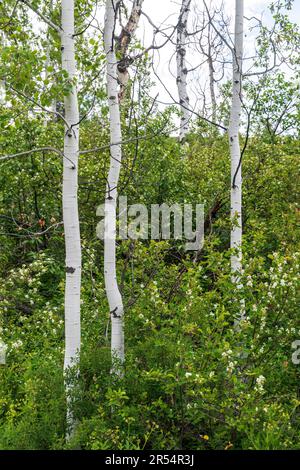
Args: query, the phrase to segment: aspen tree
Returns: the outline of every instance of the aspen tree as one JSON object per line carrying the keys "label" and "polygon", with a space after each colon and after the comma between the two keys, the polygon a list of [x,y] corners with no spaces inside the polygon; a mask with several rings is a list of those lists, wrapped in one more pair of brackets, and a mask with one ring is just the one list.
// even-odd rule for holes
{"label": "aspen tree", "polygon": [[177,44],[176,51],[177,73],[177,84],[179,100],[181,111],[181,116],[179,138],[180,142],[184,141],[189,129],[189,122],[191,117],[191,113],[189,109],[189,98],[187,90],[187,75],[188,73],[186,61],[186,47],[188,34],[187,25],[190,9],[191,0],[182,0],[182,1],[177,29]]}
{"label": "aspen tree", "polygon": [[122,134],[120,112],[120,105],[124,96],[129,76],[128,68],[131,62],[128,52],[128,47],[139,23],[143,0],[134,0],[127,24],[123,26],[119,37],[115,37],[115,27],[120,3],[116,0],[106,0],[104,36],[104,43],[106,58],[107,96],[108,96],[110,131],[110,166],[107,181],[104,214],[104,272],[106,292],[110,310],[111,324],[111,352],[113,365],[112,371],[118,375],[122,375],[121,365],[125,360],[124,343],[124,311],[121,293],[118,285],[116,267],[116,207],[118,194],[117,190],[122,160],[122,150],[121,146]]}
{"label": "aspen tree", "polygon": [[[122,139],[119,98],[118,95],[118,76],[115,39],[114,38],[115,26],[119,3],[115,0],[106,0],[106,5],[104,35],[104,43],[106,55],[107,92],[109,109],[110,133],[110,141],[111,145],[110,150],[111,158],[106,190],[105,205],[104,256],[104,266],[105,286],[110,310],[111,322],[111,350],[113,362],[115,359],[121,364],[124,360],[124,331],[123,314],[124,312],[122,298],[118,285],[116,269],[116,217],[117,189],[121,167],[122,151],[120,143]],[[113,371],[120,373],[120,368],[113,367]]]}
{"label": "aspen tree", "polygon": [[[67,72],[70,85],[70,92],[64,96],[65,120],[69,125],[65,125],[64,146],[64,156],[63,181],[63,215],[65,238],[66,262],[65,309],[65,349],[64,372],[78,364],[80,349],[80,299],[81,277],[81,248],[77,193],[78,187],[78,165],[79,143],[79,111],[76,86],[77,68],[75,56],[74,25],[74,0],[62,0],[61,7],[61,36],[62,68]],[[72,414],[68,407],[67,423],[71,433],[74,424]],[[72,391],[72,385],[67,385],[67,395]]]}
{"label": "aspen tree", "polygon": [[215,73],[212,54],[212,45],[210,40],[211,38],[211,24],[209,21],[208,26],[208,37],[209,39],[208,44],[207,59],[208,57],[209,78],[209,85],[211,101],[212,111],[212,122],[216,122],[217,103],[216,101],[215,86],[214,71]]}
{"label": "aspen tree", "polygon": [[[241,120],[242,98],[242,76],[243,54],[243,38],[244,32],[243,28],[244,20],[244,0],[236,0],[234,45],[233,52],[233,66],[232,89],[232,101],[231,105],[229,127],[228,131],[231,161],[231,221],[232,225],[231,232],[231,248],[233,251],[231,258],[231,268],[234,282],[237,283],[238,288],[241,288],[240,278],[242,273],[242,179],[241,152],[239,139],[239,135]],[[237,323],[244,317],[244,308],[242,307],[239,319]]]}
{"label": "aspen tree", "polygon": [[[79,146],[79,111],[76,82],[77,76],[77,66],[75,54],[75,29],[74,0],[61,0],[61,24],[57,25],[28,0],[22,0],[22,2],[59,34],[61,42],[61,54],[62,68],[66,73],[68,78],[69,90],[64,96],[64,116],[58,113],[65,123],[64,136],[63,167],[63,183],[62,194],[63,218],[65,241],[65,264],[66,274],[64,308],[65,312],[65,345],[64,372],[77,367],[79,360],[81,341],[80,312],[81,266],[81,251],[80,230],[78,208],[78,168]],[[70,404],[74,382],[66,381],[67,409],[67,438],[71,435],[74,429],[74,421]],[[51,2],[50,12],[53,6]]]}
{"label": "aspen tree", "polygon": [[[1,333],[2,327],[0,323],[0,365],[5,365],[6,363],[6,354],[7,346],[3,340],[1,338]],[[0,106],[4,105],[5,103],[5,84],[3,80],[0,80]],[[0,30],[0,46],[3,47],[4,45],[4,35]]]}

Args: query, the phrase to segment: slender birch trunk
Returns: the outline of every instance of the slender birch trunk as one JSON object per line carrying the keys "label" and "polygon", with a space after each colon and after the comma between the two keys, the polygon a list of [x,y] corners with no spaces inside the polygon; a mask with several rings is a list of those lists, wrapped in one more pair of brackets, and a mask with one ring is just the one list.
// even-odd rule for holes
{"label": "slender birch trunk", "polygon": [[208,58],[209,72],[209,82],[211,99],[212,111],[212,120],[215,124],[216,120],[216,108],[217,108],[215,91],[214,82],[214,72],[213,63],[211,55],[210,54]]}
{"label": "slender birch trunk", "polygon": [[208,56],[209,78],[209,83],[211,100],[212,110],[212,121],[216,123],[216,112],[217,106],[216,102],[215,87],[214,72],[215,74],[213,63],[212,50],[211,41],[210,43],[211,35],[211,25],[209,21],[208,26]]}
{"label": "slender birch trunk", "polygon": [[[242,179],[241,152],[239,138],[239,134],[241,118],[242,100],[242,75],[243,53],[243,26],[244,0],[236,0],[235,27],[235,34],[233,56],[232,102],[229,126],[229,140],[231,160],[231,220],[232,224],[231,235],[231,247],[234,251],[231,257],[231,268],[234,282],[236,282],[238,288],[241,288],[240,277],[242,273]],[[244,318],[244,308],[241,309],[240,318],[237,323]]]}
{"label": "slender birch trunk", "polygon": [[[1,338],[2,329],[2,325],[0,323],[0,365],[5,365],[6,363],[6,356],[7,346],[5,342]],[[4,106],[6,101],[6,95],[5,82],[2,80],[0,80],[0,106]],[[0,33],[0,46],[3,47],[5,46],[5,39],[4,34],[1,30]]]}
{"label": "slender birch trunk", "polygon": [[[117,13],[117,0],[106,0],[105,28],[104,29],[104,42],[106,55],[107,73],[107,92],[109,108],[111,154],[109,171],[107,182],[105,204],[105,222],[104,245],[104,266],[105,286],[110,309],[111,321],[111,350],[113,362],[117,360],[121,365],[124,361],[124,339],[123,306],[122,297],[118,285],[116,271],[116,215],[117,189],[121,165],[122,154],[121,145],[115,145],[122,140],[120,113],[120,109],[118,95],[118,81],[117,62],[115,50],[114,32]],[[112,371],[121,375],[120,365],[113,366]]]}
{"label": "slender birch trunk", "polygon": [[[65,307],[65,348],[64,371],[66,372],[71,368],[78,365],[80,350],[80,298],[81,276],[81,249],[77,194],[78,186],[78,164],[79,142],[79,113],[76,84],[77,70],[75,55],[74,32],[74,0],[62,0],[61,7],[61,23],[62,31],[61,35],[62,67],[67,73],[72,86],[69,94],[64,97],[65,119],[69,126],[65,126],[64,147],[64,155],[63,184],[63,214],[65,238],[66,264]],[[67,421],[70,436],[74,428],[74,422],[72,413],[70,409],[70,396],[68,400]],[[73,388],[72,384],[66,386],[67,396],[71,393]]]}
{"label": "slender birch trunk", "polygon": [[180,142],[184,141],[189,129],[189,122],[191,117],[191,113],[189,110],[189,98],[187,90],[187,76],[188,72],[186,62],[186,47],[188,34],[187,29],[187,25],[190,9],[191,0],[182,0],[182,2],[177,30],[177,46],[176,50],[177,72],[177,84],[180,108],[181,108],[181,116],[179,138]]}

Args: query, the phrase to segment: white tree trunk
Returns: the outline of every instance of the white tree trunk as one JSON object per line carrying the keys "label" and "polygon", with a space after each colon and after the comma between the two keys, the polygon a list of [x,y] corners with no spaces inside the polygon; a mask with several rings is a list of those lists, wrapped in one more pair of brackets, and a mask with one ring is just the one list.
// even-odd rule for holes
{"label": "white tree trunk", "polygon": [[[61,15],[61,21],[62,31],[61,35],[62,67],[68,74],[69,79],[73,84],[70,93],[64,97],[65,117],[71,128],[65,127],[64,146],[64,156],[63,187],[63,214],[65,239],[66,261],[65,309],[65,348],[64,371],[78,364],[80,349],[80,298],[81,276],[81,249],[77,194],[78,186],[78,164],[79,142],[79,114],[76,85],[77,69],[75,56],[74,33],[74,0],[62,0]],[[74,424],[71,412],[68,408],[68,426],[72,429]],[[68,395],[72,390],[72,386],[67,386]]]}
{"label": "white tree trunk", "polygon": [[214,80],[214,70],[212,58],[209,51],[208,63],[209,67],[209,83],[211,99],[212,113],[212,120],[215,124],[216,120],[216,108],[217,108],[215,91]]}
{"label": "white tree trunk", "polygon": [[[231,159],[231,221],[232,225],[231,234],[231,247],[234,251],[231,257],[231,266],[233,279],[237,284],[238,288],[241,288],[240,279],[242,272],[242,253],[241,249],[242,245],[242,181],[241,152],[239,138],[239,134],[241,118],[242,100],[242,75],[243,53],[243,26],[244,0],[236,0],[235,29],[235,35],[233,55],[233,71],[232,94],[232,102],[229,127],[229,140]],[[242,309],[241,318],[244,314],[244,309]]]}
{"label": "white tree trunk", "polygon": [[[122,154],[121,145],[114,145],[122,140],[120,113],[120,109],[118,97],[117,62],[115,51],[114,31],[116,19],[116,12],[117,0],[106,0],[106,9],[104,35],[104,39],[107,67],[107,89],[109,109],[111,153],[109,173],[107,179],[107,183],[105,203],[105,222],[104,245],[104,263],[105,285],[110,310],[111,320],[111,347],[112,359],[123,363],[124,359],[124,336],[123,313],[123,306],[122,299],[118,285],[116,271],[116,214],[117,188],[121,165]],[[119,367],[113,367],[113,372],[120,373]]]}
{"label": "white tree trunk", "polygon": [[208,28],[208,55],[209,77],[209,83],[211,99],[212,113],[212,120],[215,124],[216,120],[216,110],[217,108],[215,90],[214,68],[213,62],[211,40],[211,25],[209,21]]}
{"label": "white tree trunk", "polygon": [[187,90],[187,73],[188,75],[186,60],[186,47],[188,34],[187,29],[187,25],[190,9],[191,0],[182,0],[182,2],[177,29],[177,46],[176,50],[177,70],[177,84],[179,100],[181,112],[181,116],[179,138],[180,142],[184,140],[189,130],[189,122],[191,117],[191,113],[189,110],[189,98]]}

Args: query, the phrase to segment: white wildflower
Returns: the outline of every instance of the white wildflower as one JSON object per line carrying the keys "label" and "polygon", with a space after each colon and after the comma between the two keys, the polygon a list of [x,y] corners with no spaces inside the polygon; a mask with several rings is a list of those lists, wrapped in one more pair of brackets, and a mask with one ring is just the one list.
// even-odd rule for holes
{"label": "white wildflower", "polygon": [[263,375],[259,375],[261,376],[257,377],[256,381],[255,390],[261,392],[265,391],[264,390],[264,384],[266,380],[264,376]]}

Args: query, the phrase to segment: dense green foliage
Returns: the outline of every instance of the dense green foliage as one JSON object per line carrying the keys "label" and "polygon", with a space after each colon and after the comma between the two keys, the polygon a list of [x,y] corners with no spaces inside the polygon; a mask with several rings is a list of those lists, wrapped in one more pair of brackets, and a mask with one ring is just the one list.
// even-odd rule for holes
{"label": "dense green foliage", "polygon": [[[118,279],[124,299],[126,351],[125,373],[122,379],[111,374],[109,309],[104,286],[103,265],[103,242],[96,237],[97,208],[104,200],[109,157],[109,127],[104,78],[104,59],[101,34],[96,29],[87,35],[78,35],[76,44],[79,73],[80,131],[80,150],[99,149],[80,155],[79,182],[79,208],[83,257],[82,300],[82,347],[79,378],[72,405],[77,421],[76,432],[66,444],[66,401],[63,378],[65,254],[62,214],[62,159],[59,153],[46,150],[0,161],[0,338],[8,345],[6,365],[0,365],[0,449],[300,449],[300,366],[292,362],[292,343],[300,338],[299,304],[300,300],[299,270],[300,260],[300,194],[299,85],[276,69],[256,80],[245,79],[245,99],[241,143],[245,145],[243,159],[243,265],[242,290],[232,282],[230,270],[230,163],[228,136],[200,119],[194,120],[186,142],[181,145],[176,137],[178,113],[174,106],[163,110],[151,98],[150,67],[147,53],[133,64],[132,79],[122,106],[123,156],[119,194],[128,196],[128,204],[199,203],[205,205],[205,243],[195,260],[195,253],[185,251],[183,242],[174,240],[118,241],[117,258]],[[70,87],[68,77],[60,71],[60,43],[55,32],[43,34],[31,26],[26,7],[20,1],[18,14],[10,16],[15,2],[8,0],[0,4],[1,27],[5,32],[7,41],[0,46],[0,77],[5,76],[6,100],[0,107],[0,157],[44,147],[62,149],[64,126],[57,116],[45,117],[41,109],[56,100],[56,108],[63,112],[62,102]],[[299,39],[286,17],[277,12],[277,42],[299,47]],[[219,122],[227,126],[231,84],[223,81],[217,113]],[[84,30],[95,1],[77,1],[76,20],[78,31]],[[267,65],[272,49],[268,31],[262,30],[257,66]],[[233,326],[243,301],[247,317],[238,330]],[[49,14],[49,1],[32,0],[32,4]],[[46,50],[50,43],[50,61],[45,78]],[[57,7],[52,13],[52,20],[59,24],[59,11]],[[251,118],[251,129],[247,139],[247,117]],[[290,59],[297,67],[298,52]],[[133,41],[130,47],[140,50],[140,45]]]}
{"label": "dense green foliage", "polygon": [[[244,158],[244,289],[238,294],[230,278],[229,255],[229,160],[226,136],[203,137],[197,127],[184,149],[173,139],[160,135],[139,143],[134,175],[125,188],[129,200],[180,202],[205,202],[206,214],[220,198],[222,204],[207,227],[206,242],[196,264],[178,241],[122,241],[118,248],[118,267],[126,311],[126,372],[123,380],[110,375],[108,311],[103,282],[103,244],[95,235],[97,205],[103,201],[104,185],[101,176],[108,157],[106,149],[95,156],[83,156],[81,162],[80,207],[83,250],[82,325],[82,353],[79,385],[74,406],[78,422],[77,432],[68,447],[91,449],[160,449],[164,448],[215,449],[233,448],[272,449],[299,448],[299,367],[291,362],[291,344],[300,334],[298,311],[300,246],[299,225],[299,163],[300,143],[294,138],[283,138],[274,144],[252,138]],[[40,231],[39,220],[44,219],[44,228],[61,221],[60,189],[61,163],[56,155],[46,154],[10,160],[1,164],[1,278],[0,299],[2,334],[9,346],[7,366],[0,368],[0,448],[36,449],[64,447],[65,405],[62,370],[64,340],[63,333],[64,249],[63,228],[59,225],[42,236],[28,235]],[[11,153],[33,139],[41,146],[46,136],[57,140],[57,126],[49,123],[46,130],[40,121],[28,119],[20,130],[8,129]],[[245,300],[249,317],[238,334],[233,327],[234,317],[239,308],[241,295]],[[121,187],[136,152],[135,145],[129,144],[125,149],[126,161],[122,174]],[[88,143],[91,131],[101,139],[96,121],[87,124],[82,133],[82,141]],[[161,116],[148,122],[148,132],[154,132],[161,124]]]}

